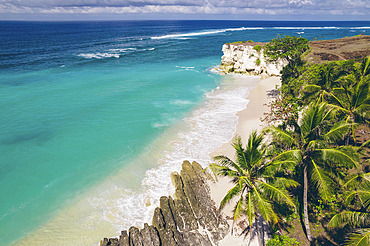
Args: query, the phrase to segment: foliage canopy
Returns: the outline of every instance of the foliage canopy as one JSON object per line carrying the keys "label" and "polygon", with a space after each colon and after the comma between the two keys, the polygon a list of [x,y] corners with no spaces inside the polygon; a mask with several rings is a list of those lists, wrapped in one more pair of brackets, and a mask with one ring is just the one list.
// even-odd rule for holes
{"label": "foliage canopy", "polygon": [[280,58],[284,58],[290,63],[297,62],[295,61],[300,60],[302,54],[309,49],[309,40],[301,37],[293,36],[285,36],[283,37],[279,35],[277,38],[271,40],[268,44],[264,45],[264,52],[267,57],[272,60],[276,60]]}

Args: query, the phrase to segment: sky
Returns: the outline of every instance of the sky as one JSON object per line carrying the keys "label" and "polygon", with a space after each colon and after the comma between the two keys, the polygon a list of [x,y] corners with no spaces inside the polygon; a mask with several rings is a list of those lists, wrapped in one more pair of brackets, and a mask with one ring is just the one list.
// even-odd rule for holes
{"label": "sky", "polygon": [[199,19],[240,20],[334,20],[338,21],[359,20],[370,21],[370,0],[0,0],[0,20],[136,20],[163,19],[167,20],[174,19]]}

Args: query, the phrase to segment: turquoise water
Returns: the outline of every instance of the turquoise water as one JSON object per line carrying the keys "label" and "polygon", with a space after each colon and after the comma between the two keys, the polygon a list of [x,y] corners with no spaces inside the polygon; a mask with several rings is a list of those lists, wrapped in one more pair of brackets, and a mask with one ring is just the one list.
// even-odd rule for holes
{"label": "turquoise water", "polygon": [[[160,22],[90,22],[86,23],[0,22],[0,198],[0,245],[7,245],[30,234],[40,239],[59,231],[61,237],[52,245],[62,245],[66,238],[88,238],[94,235],[113,236],[130,225],[147,222],[160,195],[171,194],[172,189],[168,174],[178,169],[184,159],[197,160],[207,165],[211,151],[231,137],[237,120],[235,113],[247,105],[246,97],[258,78],[250,78],[240,82],[228,76],[224,77],[211,73],[209,69],[220,63],[222,43],[243,40],[267,41],[278,34],[289,35],[302,35],[307,38],[328,39],[367,33],[369,29],[369,22],[263,22],[222,21],[164,21]],[[72,220],[83,227],[67,228]],[[86,239],[81,245],[86,245],[91,243]],[[24,245],[33,245],[26,239]]]}
{"label": "turquoise water", "polygon": [[[211,75],[202,71],[211,64],[209,60],[194,60],[190,63],[198,67],[191,70],[183,69],[184,62],[173,64],[148,64],[144,67],[138,66],[128,68],[110,67],[105,64],[96,66],[86,71],[71,70],[66,73],[60,68],[42,72],[43,81],[39,81],[40,73],[33,72],[22,76],[22,80],[36,80],[36,83],[25,83],[22,88],[14,87],[0,90],[2,114],[1,123],[2,127],[13,130],[2,135],[1,154],[0,161],[4,164],[1,169],[1,197],[9,197],[2,202],[2,207],[8,208],[3,217],[11,216],[13,219],[2,222],[0,232],[16,225],[21,225],[27,228],[33,228],[35,224],[44,222],[45,218],[38,215],[55,211],[65,199],[76,196],[95,183],[105,175],[109,175],[120,167],[123,162],[127,162],[137,155],[165,129],[201,100],[205,91],[209,91],[217,85],[216,75]],[[19,231],[11,230],[7,237],[15,237],[19,235]]]}

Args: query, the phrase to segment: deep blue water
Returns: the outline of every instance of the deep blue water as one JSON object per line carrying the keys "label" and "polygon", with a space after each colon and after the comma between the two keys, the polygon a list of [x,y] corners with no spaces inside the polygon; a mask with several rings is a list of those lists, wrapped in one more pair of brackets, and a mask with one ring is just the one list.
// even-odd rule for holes
{"label": "deep blue water", "polygon": [[[267,41],[279,35],[300,35],[309,39],[331,39],[370,33],[370,22],[288,22],[254,21],[119,21],[113,22],[0,22],[0,219],[0,244],[6,245],[28,234],[57,214],[64,206],[73,204],[78,197],[127,165],[151,146],[159,136],[200,104],[208,93],[220,85],[221,76],[208,72],[210,68],[220,63],[222,44],[242,40]],[[142,172],[137,179],[144,178]],[[134,182],[128,178],[127,183]]]}

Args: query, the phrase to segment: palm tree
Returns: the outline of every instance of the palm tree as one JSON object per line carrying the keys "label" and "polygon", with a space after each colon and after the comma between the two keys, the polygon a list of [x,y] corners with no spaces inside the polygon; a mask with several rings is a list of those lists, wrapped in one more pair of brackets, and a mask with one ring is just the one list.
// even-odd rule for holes
{"label": "palm tree", "polygon": [[355,74],[357,79],[362,79],[366,77],[366,76],[370,74],[370,56],[366,56],[368,57],[364,57],[361,64],[358,69],[357,69]]}
{"label": "palm tree", "polygon": [[311,190],[315,190],[320,197],[325,201],[329,201],[332,197],[333,193],[333,186],[334,182],[333,177],[336,173],[336,168],[342,166],[351,167],[357,165],[357,160],[355,159],[343,149],[330,147],[329,143],[334,142],[341,138],[346,133],[349,126],[348,123],[340,122],[331,127],[328,122],[332,117],[332,109],[329,110],[326,103],[311,103],[303,113],[301,119],[297,125],[298,127],[292,132],[278,128],[273,126],[266,129],[266,132],[271,133],[275,142],[279,143],[280,147],[285,149],[285,153],[286,160],[296,161],[296,170],[304,176],[300,178],[301,185],[303,189],[302,193],[303,199],[304,223],[308,240],[312,242],[312,236],[309,225],[308,214],[308,197],[309,185],[311,186]]}
{"label": "palm tree", "polygon": [[350,190],[347,195],[345,201],[347,205],[352,204],[358,205],[355,208],[347,211],[344,211],[334,216],[330,221],[328,225],[330,227],[341,227],[346,225],[350,225],[352,227],[358,227],[354,231],[347,236],[347,240],[345,244],[346,245],[366,246],[370,245],[370,173],[364,173],[360,171],[359,173],[351,176],[344,186]]}
{"label": "palm tree", "polygon": [[328,63],[330,64],[326,64],[320,68],[319,73],[317,79],[314,84],[309,84],[305,85],[302,89],[302,92],[304,92],[303,96],[303,100],[307,100],[315,98],[319,98],[321,102],[326,92],[330,92],[334,86],[338,85],[338,79],[342,76],[346,74],[346,72],[339,69],[339,67],[334,63]]}
{"label": "palm tree", "polygon": [[219,164],[211,164],[209,168],[217,175],[229,177],[235,185],[227,193],[221,202],[220,206],[220,210],[224,208],[232,199],[237,197],[238,199],[233,211],[233,224],[244,214],[247,218],[249,224],[247,232],[251,230],[254,220],[258,234],[258,225],[257,220],[260,214],[267,222],[274,224],[278,223],[278,216],[274,210],[272,202],[280,202],[295,207],[295,205],[290,196],[287,189],[291,187],[295,187],[299,184],[293,180],[275,175],[279,167],[288,163],[293,163],[290,161],[280,162],[278,156],[267,162],[267,147],[263,143],[263,136],[254,131],[249,137],[247,145],[244,148],[240,137],[236,137],[232,145],[236,152],[236,162],[231,159],[223,155],[214,157],[215,161]]}
{"label": "palm tree", "polygon": [[[370,97],[369,90],[370,78],[366,78],[364,77],[356,81],[355,75],[348,75],[343,80],[343,86],[340,88],[336,88],[331,92],[327,93],[330,106],[335,107],[338,111],[343,112],[346,116],[346,121],[349,123],[357,123],[358,119],[369,119],[370,115]],[[355,124],[352,124],[352,134],[355,142]]]}

